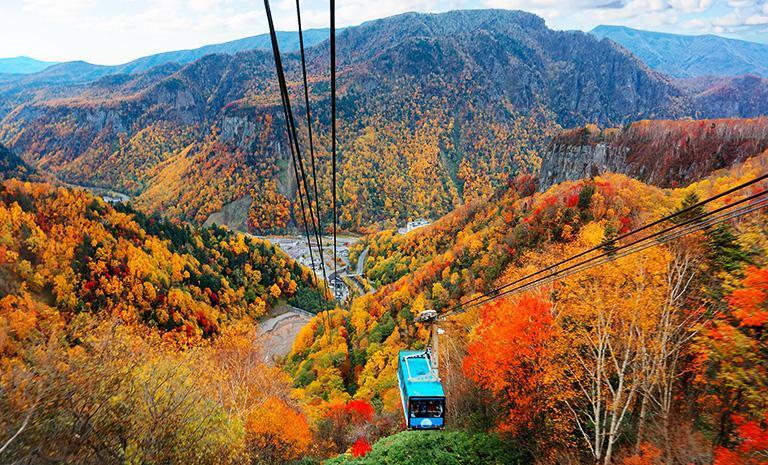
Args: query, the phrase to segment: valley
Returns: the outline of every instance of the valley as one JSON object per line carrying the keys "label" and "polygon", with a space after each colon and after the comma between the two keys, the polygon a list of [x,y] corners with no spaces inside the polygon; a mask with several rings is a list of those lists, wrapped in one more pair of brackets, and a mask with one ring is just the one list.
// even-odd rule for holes
{"label": "valley", "polygon": [[[619,46],[582,33],[553,31],[538,17],[525,13],[476,11],[427,16],[412,14],[370,22],[339,32],[340,105],[339,109],[341,208],[339,219],[344,229],[361,232],[374,223],[384,227],[419,217],[438,217],[469,201],[488,198],[512,176],[536,174],[549,139],[561,129],[595,122],[607,128],[645,118],[746,117],[762,115],[768,107],[763,81],[732,81],[686,90],[646,66]],[[66,182],[112,189],[129,194],[143,211],[200,224],[232,202],[251,203],[237,224],[256,234],[281,233],[298,224],[290,212],[297,197],[269,51],[254,49],[234,55],[207,55],[183,65],[165,65],[79,84],[33,84],[17,80],[4,85],[0,100],[9,107],[0,116],[0,140],[35,168],[51,172]],[[322,42],[308,48],[312,103],[316,108],[317,167],[321,194],[329,190],[327,77],[320,71],[327,58],[327,47]],[[298,55],[286,52],[286,65],[294,98],[298,102]],[[330,200],[324,193],[320,205],[327,222]],[[306,128],[300,119],[299,132],[306,143]],[[580,81],[578,93],[570,87]]]}
{"label": "valley", "polygon": [[361,266],[361,263],[350,264],[349,257],[349,247],[358,242],[359,238],[348,236],[337,236],[336,247],[337,261],[335,267],[333,261],[333,238],[325,235],[322,242],[323,256],[324,260],[321,264],[319,247],[313,243],[311,255],[306,236],[257,236],[278,247],[289,256],[313,272],[319,279],[323,281],[323,263],[328,282],[336,300],[343,305],[351,296],[349,287],[343,278],[355,274],[354,270]]}
{"label": "valley", "polygon": [[[339,28],[304,29],[304,50],[296,32],[271,31],[280,47],[285,83],[268,34],[148,56],[117,66],[0,58],[0,464],[178,465],[765,465],[768,449],[768,87],[765,45],[712,35],[694,36],[616,26],[564,31],[532,13],[497,8],[399,14]],[[323,235],[302,234],[315,213]],[[211,9],[197,1],[178,8]],[[288,10],[275,4],[279,25]],[[623,12],[624,4],[599,7]]]}

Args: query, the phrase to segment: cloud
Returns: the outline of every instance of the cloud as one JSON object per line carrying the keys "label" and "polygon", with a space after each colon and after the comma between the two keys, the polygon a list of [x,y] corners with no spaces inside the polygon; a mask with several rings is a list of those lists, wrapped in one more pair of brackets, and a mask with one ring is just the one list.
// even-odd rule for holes
{"label": "cloud", "polygon": [[58,20],[65,21],[76,19],[81,16],[96,5],[96,0],[69,0],[65,1],[57,0],[22,0],[21,5],[21,9],[32,17],[58,18]]}
{"label": "cloud", "polygon": [[712,0],[670,0],[669,5],[674,9],[681,12],[686,13],[701,12],[705,11],[711,7],[713,3]]}
{"label": "cloud", "polygon": [[[266,20],[261,1],[240,0],[10,0],[11,6],[8,0],[0,0],[0,29],[17,38],[12,44],[0,44],[0,50],[18,54],[31,54],[57,60],[63,57],[76,57],[98,62],[116,63],[154,52],[188,48],[245,37],[266,32]],[[542,16],[551,28],[588,30],[599,24],[623,24],[631,27],[688,33],[719,32],[738,36],[747,30],[752,37],[763,33],[768,43],[768,5],[765,0],[573,0],[566,2],[558,0],[345,0],[337,2],[337,25],[343,27],[409,11],[438,12],[464,8],[497,8],[526,10]],[[329,0],[301,0],[302,21],[305,28],[327,27],[329,20]],[[276,27],[282,30],[296,30],[295,0],[271,0]]]}
{"label": "cloud", "polygon": [[768,33],[768,4],[763,0],[729,0],[728,4],[733,8],[729,13],[712,19],[709,25],[712,31],[718,33],[735,33],[744,32],[752,34]]}

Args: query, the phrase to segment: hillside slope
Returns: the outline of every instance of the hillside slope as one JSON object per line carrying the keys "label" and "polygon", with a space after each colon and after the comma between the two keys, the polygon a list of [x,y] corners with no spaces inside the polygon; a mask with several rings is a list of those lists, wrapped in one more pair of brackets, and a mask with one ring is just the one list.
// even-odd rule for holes
{"label": "hillside slope", "polygon": [[279,297],[289,298],[299,293],[312,293],[308,271],[266,242],[234,234],[223,229],[194,229],[187,226],[176,226],[154,217],[147,217],[123,205],[111,206],[97,197],[84,191],[9,180],[0,184],[0,296],[0,308],[11,308],[25,302],[35,302],[61,314],[66,323],[83,311],[100,317],[113,316],[132,324],[136,323],[156,327],[170,338],[192,341],[218,334],[224,324],[248,317],[255,318],[265,313]]}
{"label": "hillside slope", "polygon": [[25,162],[14,153],[1,144],[0,145],[0,181],[7,179],[14,178],[24,180],[28,178],[30,174],[34,173],[34,170],[28,166]]}
{"label": "hillside slope", "polygon": [[[730,384],[730,352],[756,354],[733,364],[752,371],[753,360],[765,360],[766,352],[730,339],[702,311],[726,317],[732,308],[752,305],[761,317],[751,326],[743,322],[738,334],[752,334],[753,328],[763,327],[767,296],[763,290],[768,274],[751,267],[766,267],[765,209],[731,224],[691,236],[673,245],[655,247],[623,259],[618,255],[602,265],[527,292],[503,298],[441,321],[440,377],[446,390],[446,422],[458,428],[481,428],[506,432],[547,463],[559,463],[551,453],[585,463],[592,461],[591,430],[582,436],[578,425],[596,425],[590,418],[594,402],[619,399],[629,412],[640,407],[642,396],[633,396],[643,375],[643,356],[656,353],[658,340],[671,334],[657,329],[675,280],[691,276],[686,297],[675,297],[674,317],[685,352],[700,354],[693,363],[662,368],[683,400],[675,404],[673,421],[663,413],[648,413],[647,418],[627,417],[621,429],[629,434],[648,427],[642,440],[683,462],[717,446],[735,448],[729,439],[712,439],[697,431],[721,431],[725,438],[736,438],[737,426],[718,424],[735,410],[752,412],[759,423],[765,409],[741,401],[725,413],[721,410],[735,389]],[[312,411],[325,412],[341,399],[367,400],[396,418],[402,414],[396,370],[398,350],[423,348],[430,334],[413,320],[425,309],[446,310],[505,283],[509,283],[644,224],[765,173],[768,166],[768,152],[764,152],[683,188],[663,189],[615,173],[563,183],[535,193],[528,178],[489,201],[470,204],[419,230],[401,236],[390,230],[366,237],[355,252],[368,248],[365,276],[380,286],[376,292],[357,298],[348,310],[337,310],[327,319],[316,318],[298,336],[286,365],[294,376],[297,397]],[[626,372],[610,363],[605,375],[590,378],[605,360],[594,346],[598,336],[621,346]],[[749,274],[762,277],[745,283],[755,287],[739,301],[726,297]],[[709,211],[764,187],[764,183],[704,207]],[[761,379],[755,388],[756,397],[766,399],[762,365],[753,374]],[[634,441],[618,443],[624,457],[638,453]],[[341,458],[337,463],[369,463],[362,459]],[[608,386],[602,394],[580,386]],[[598,463],[611,464],[611,457],[600,454]],[[688,379],[689,369],[696,373],[695,387]],[[690,267],[676,277],[674,266]],[[754,313],[745,312],[736,318],[749,319]],[[675,444],[667,444],[664,434],[675,439]],[[690,321],[696,317],[705,330]],[[629,385],[627,373],[637,376]],[[689,335],[701,331],[695,342]]]}

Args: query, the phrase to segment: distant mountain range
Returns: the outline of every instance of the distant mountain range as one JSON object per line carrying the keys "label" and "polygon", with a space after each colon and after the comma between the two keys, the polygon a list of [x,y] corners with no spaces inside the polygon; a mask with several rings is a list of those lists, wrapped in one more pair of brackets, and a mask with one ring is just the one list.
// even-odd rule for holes
{"label": "distant mountain range", "polygon": [[27,57],[21,56],[22,57],[6,58],[0,58],[0,74],[29,74],[41,71],[52,65],[57,64],[56,62],[50,62],[42,61]]}
{"label": "distant mountain range", "polygon": [[[488,196],[518,174],[536,170],[548,140],[560,128],[596,123],[602,126],[621,126],[641,119],[760,116],[768,112],[768,82],[753,76],[702,81],[686,86],[650,68],[622,46],[583,32],[550,30],[541,18],[525,12],[502,10],[469,10],[435,14],[408,13],[348,28],[338,34],[340,183],[342,226],[359,229],[375,222],[439,216],[465,202]],[[5,143],[38,171],[51,172],[68,182],[112,189],[134,196],[138,208],[200,223],[232,201],[251,198],[249,221],[254,230],[288,223],[296,192],[271,51],[255,49],[235,54],[211,54],[186,64],[166,62],[142,72],[148,61],[109,75],[87,63],[61,64],[34,75],[0,84],[0,143]],[[321,31],[315,38],[320,42],[306,50],[314,113],[323,215],[330,213],[328,46]],[[299,54],[286,52],[284,59],[296,114],[302,124]]]}
{"label": "distant mountain range", "polygon": [[768,78],[768,45],[764,44],[726,38],[714,35],[703,35],[693,36],[645,31],[622,26],[612,26],[600,25],[590,32],[597,37],[610,39],[618,43],[643,60],[649,67],[674,77],[685,78],[708,76],[736,76],[746,74],[754,74]]}
{"label": "distant mountain range", "polygon": [[[54,84],[86,82],[109,75],[142,73],[158,66],[170,64],[183,65],[194,61],[206,55],[218,53],[231,54],[251,50],[271,50],[271,43],[268,33],[218,44],[209,45],[193,49],[167,52],[146,56],[121,65],[107,66],[80,61],[57,63],[44,62],[25,57],[0,59],[0,74],[15,74],[15,76],[0,76],[0,83],[15,80],[22,80],[28,83],[39,83]],[[277,32],[281,51],[292,52],[298,50],[299,46],[298,32]],[[328,38],[329,30],[325,29],[311,29],[304,31],[305,47],[311,47]],[[31,76],[22,75],[37,73]]]}

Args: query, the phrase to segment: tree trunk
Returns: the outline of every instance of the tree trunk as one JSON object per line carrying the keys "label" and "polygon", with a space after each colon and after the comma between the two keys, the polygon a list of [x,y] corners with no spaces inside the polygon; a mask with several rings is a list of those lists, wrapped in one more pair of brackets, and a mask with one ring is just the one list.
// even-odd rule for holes
{"label": "tree trunk", "polygon": [[662,420],[663,422],[664,451],[664,464],[671,464],[672,462],[671,433],[670,432],[671,428],[670,421],[670,417],[669,412],[665,412]]}
{"label": "tree trunk", "polygon": [[641,445],[643,441],[645,431],[647,410],[648,398],[648,394],[644,391],[642,399],[641,404],[638,423],[637,435],[635,447],[635,454],[639,454]]}

